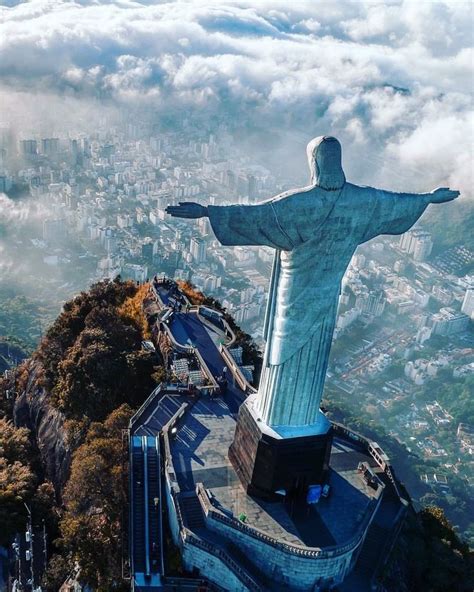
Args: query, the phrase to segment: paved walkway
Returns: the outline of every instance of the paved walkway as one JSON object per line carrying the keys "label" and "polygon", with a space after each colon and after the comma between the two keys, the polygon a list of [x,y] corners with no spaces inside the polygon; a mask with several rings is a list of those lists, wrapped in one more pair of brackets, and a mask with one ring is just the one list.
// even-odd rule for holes
{"label": "paved walkway", "polygon": [[[199,318],[196,312],[193,311],[188,313],[184,312],[178,312],[174,313],[170,320],[169,327],[174,338],[179,344],[184,345],[192,346],[198,349],[214,378],[222,376],[224,370],[227,366],[225,361],[222,357],[217,346],[215,332],[211,335],[210,330]],[[227,391],[224,398],[232,413],[236,414],[240,405],[246,397],[245,393],[234,383],[232,374],[229,370],[227,373],[228,383]],[[163,285],[158,285],[158,291],[163,303],[168,304],[170,296],[170,288],[167,288]]]}

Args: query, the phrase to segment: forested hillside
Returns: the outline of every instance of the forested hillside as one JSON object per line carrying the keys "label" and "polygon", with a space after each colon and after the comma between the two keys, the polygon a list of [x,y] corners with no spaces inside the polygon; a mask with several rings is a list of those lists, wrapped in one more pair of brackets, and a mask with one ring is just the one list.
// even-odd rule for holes
{"label": "forested hillside", "polygon": [[449,203],[443,204],[442,208],[432,206],[428,210],[423,218],[423,224],[427,224],[426,225],[433,236],[433,241],[437,252],[441,252],[446,249],[460,245],[460,237],[463,237],[462,244],[474,252],[474,233],[472,230],[474,227],[474,210],[472,198],[466,196]]}
{"label": "forested hillside", "polygon": [[159,355],[141,350],[141,341],[149,336],[147,321],[141,307],[148,294],[148,286],[137,287],[134,283],[117,280],[98,283],[65,304],[62,312],[46,333],[32,357],[0,381],[0,500],[1,544],[7,544],[15,533],[24,530],[27,518],[24,501],[32,508],[36,521],[47,520],[50,545],[48,566],[43,589],[56,592],[78,561],[81,568],[81,579],[100,592],[129,589],[121,580],[123,514],[127,497],[127,454],[122,435],[133,412],[156,386],[155,376],[162,375]]}

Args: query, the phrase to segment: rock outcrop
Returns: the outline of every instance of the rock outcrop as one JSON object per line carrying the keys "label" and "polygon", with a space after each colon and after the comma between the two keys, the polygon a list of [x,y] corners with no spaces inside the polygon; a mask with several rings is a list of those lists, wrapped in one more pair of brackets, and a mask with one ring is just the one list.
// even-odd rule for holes
{"label": "rock outcrop", "polygon": [[64,415],[52,406],[49,401],[49,395],[45,389],[38,384],[38,375],[41,368],[38,362],[30,360],[27,364],[28,376],[26,386],[16,399],[13,412],[15,425],[19,427],[26,427],[31,430],[32,434],[40,455],[46,478],[52,482],[58,495],[68,478],[71,461],[71,451],[68,445],[66,432],[64,427],[65,419]]}

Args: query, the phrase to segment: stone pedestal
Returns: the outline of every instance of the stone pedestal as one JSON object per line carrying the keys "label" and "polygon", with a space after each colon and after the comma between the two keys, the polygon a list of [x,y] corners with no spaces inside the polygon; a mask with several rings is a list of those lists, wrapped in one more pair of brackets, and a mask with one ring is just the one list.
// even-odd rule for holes
{"label": "stone pedestal", "polygon": [[269,499],[281,499],[283,492],[287,496],[305,496],[309,485],[324,483],[329,469],[329,461],[332,439],[331,428],[326,434],[308,435],[293,437],[281,437],[263,424],[251,411],[246,402],[240,408],[234,439],[229,449],[229,458],[242,484],[249,495]]}

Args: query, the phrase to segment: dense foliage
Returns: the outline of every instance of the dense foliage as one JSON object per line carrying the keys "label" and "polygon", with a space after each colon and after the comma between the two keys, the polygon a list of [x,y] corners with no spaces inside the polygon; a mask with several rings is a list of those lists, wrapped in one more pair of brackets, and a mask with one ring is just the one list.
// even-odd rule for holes
{"label": "dense foliage", "polygon": [[452,415],[455,422],[458,423],[462,422],[474,425],[474,375],[465,375],[458,378],[453,378],[451,370],[441,370],[438,374],[435,379],[431,380],[427,392],[431,398],[436,400]]}
{"label": "dense foliage", "polygon": [[31,299],[19,293],[13,288],[5,286],[0,286],[0,335],[1,339],[14,345],[20,346],[23,350],[31,352],[36,345],[41,333],[41,319],[46,315],[46,311]]}
{"label": "dense foliage", "polygon": [[28,461],[31,451],[28,429],[20,428],[15,428],[9,420],[2,418],[0,422],[0,525],[0,545],[5,545],[13,534],[24,527],[26,520],[26,509],[22,502],[30,500],[33,495],[36,479]]}
{"label": "dense foliage", "polygon": [[411,514],[404,527],[393,554],[393,560],[385,576],[385,585],[387,590],[414,592],[471,592],[474,588],[474,555],[469,549],[458,537],[441,509],[433,506],[428,506],[417,515]]}
{"label": "dense foliage", "polygon": [[[463,237],[463,244],[474,252],[474,233],[471,232],[474,225],[474,210],[471,203],[468,199],[462,198],[452,202],[444,204],[442,208],[431,205],[423,219],[423,223],[429,224],[429,229],[433,236],[434,243],[438,252],[441,252],[448,248],[460,245],[460,237]],[[446,224],[446,220],[449,220],[449,224]]]}
{"label": "dense foliage", "polygon": [[[80,579],[97,591],[120,590],[122,585],[122,515],[126,507],[126,458],[122,437],[134,409],[138,407],[156,385],[156,380],[166,374],[157,355],[143,350],[140,343],[151,335],[142,305],[149,288],[117,280],[98,283],[65,304],[61,313],[43,338],[32,359],[0,379],[0,544],[6,544],[14,534],[25,529],[28,504],[37,520],[46,519],[50,544],[48,568],[44,580],[44,589],[56,592],[76,566],[80,567]],[[44,467],[40,462],[35,434],[12,425],[13,400],[26,391],[34,398],[45,390],[49,404],[59,409],[65,416],[63,427],[68,449],[73,452],[70,475],[58,498],[51,483],[44,480]]]}
{"label": "dense foliage", "polygon": [[[126,444],[123,440],[123,432],[127,427],[133,410],[127,405],[122,405],[110,414],[104,422],[93,422],[88,429],[85,441],[74,453],[70,477],[64,491],[64,500],[65,508],[59,525],[60,537],[56,543],[62,554],[56,556],[45,578],[45,588],[54,591],[59,569],[59,579],[64,578],[64,566],[73,566],[77,560],[81,570],[81,581],[91,586],[98,592],[107,592],[112,589],[120,590],[122,549],[122,520],[127,502],[127,465]],[[66,558],[66,562],[59,560]]]}
{"label": "dense foliage", "polygon": [[139,303],[145,293],[131,282],[116,281],[112,282],[101,282],[92,286],[89,292],[83,292],[65,305],[63,311],[48,331],[37,351],[36,356],[44,369],[44,386],[52,393],[51,402],[69,417],[79,419],[86,416],[94,420],[101,420],[122,403],[128,403],[134,407],[142,402],[144,393],[149,393],[154,385],[152,374],[157,364],[156,355],[140,349],[142,339],[148,335],[144,317],[139,313]]}

